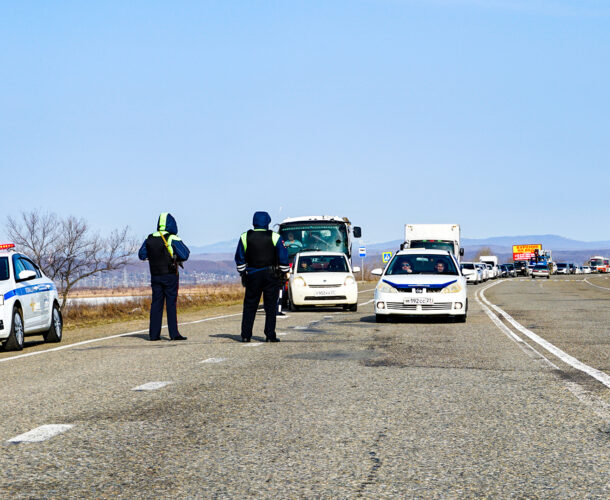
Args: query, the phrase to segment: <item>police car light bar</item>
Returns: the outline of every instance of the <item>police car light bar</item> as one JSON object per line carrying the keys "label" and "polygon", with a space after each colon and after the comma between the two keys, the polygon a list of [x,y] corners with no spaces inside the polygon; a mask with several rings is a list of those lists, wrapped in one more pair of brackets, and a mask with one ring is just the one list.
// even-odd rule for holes
{"label": "police car light bar", "polygon": [[13,248],[15,247],[15,244],[11,243],[9,244],[0,244],[0,250],[3,250]]}

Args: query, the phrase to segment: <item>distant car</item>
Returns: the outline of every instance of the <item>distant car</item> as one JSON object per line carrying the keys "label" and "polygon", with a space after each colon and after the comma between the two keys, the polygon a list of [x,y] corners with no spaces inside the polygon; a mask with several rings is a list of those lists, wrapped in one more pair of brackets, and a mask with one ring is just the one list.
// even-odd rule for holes
{"label": "distant car", "polygon": [[295,311],[304,306],[341,306],[352,311],[357,311],[358,290],[356,280],[353,273],[361,271],[357,266],[352,269],[345,254],[337,252],[316,252],[301,252],[295,255],[295,260],[289,278],[288,289],[290,310]]}
{"label": "distant car", "polygon": [[569,273],[572,274],[576,274],[576,267],[574,263],[570,263],[568,264],[569,268]]}
{"label": "distant car", "polygon": [[472,282],[477,285],[483,281],[483,277],[482,270],[473,262],[462,262],[460,265],[463,275],[467,278],[467,282]]}
{"label": "distant car", "polygon": [[466,322],[468,306],[467,289],[467,279],[461,272],[458,262],[451,252],[442,250],[408,249],[397,252],[384,270],[379,268],[373,270],[372,274],[380,276],[374,295],[374,307],[377,322],[384,322],[396,315],[445,315],[461,322]]}
{"label": "distant car", "polygon": [[504,265],[506,266],[508,271],[509,277],[516,277],[517,273],[515,267],[516,266],[512,263],[508,263]]}
{"label": "distant car", "polygon": [[534,265],[531,271],[531,276],[533,280],[537,277],[545,277],[550,280],[550,272],[547,264],[545,264],[540,263]]}
{"label": "distant car", "polygon": [[591,274],[592,271],[590,266],[586,265],[585,264],[582,268],[584,274]]}
{"label": "distant car", "polygon": [[489,271],[488,267],[484,264],[480,262],[476,262],[475,265],[480,269],[483,282],[485,282],[490,278]]}
{"label": "distant car", "polygon": [[509,277],[509,272],[506,264],[501,264],[500,263],[499,268],[500,277],[503,278]]}
{"label": "distant car", "polygon": [[556,274],[563,274],[565,275],[570,274],[570,268],[568,263],[567,263],[559,262],[561,263],[557,263],[557,269]]}
{"label": "distant car", "polygon": [[25,336],[34,335],[42,335],[46,342],[60,342],[62,337],[63,321],[60,309],[57,290],[52,280],[45,276],[38,266],[26,256],[13,250],[14,244],[2,244],[0,248],[0,339],[5,350],[23,350]]}
{"label": "distant car", "polygon": [[514,264],[517,275],[526,276],[530,275],[529,274],[529,270],[528,265],[526,261],[515,261]]}

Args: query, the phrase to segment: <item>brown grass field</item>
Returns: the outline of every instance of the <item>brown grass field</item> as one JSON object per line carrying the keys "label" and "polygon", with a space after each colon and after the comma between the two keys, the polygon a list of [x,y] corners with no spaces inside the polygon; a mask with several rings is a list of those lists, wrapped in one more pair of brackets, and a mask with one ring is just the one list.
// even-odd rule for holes
{"label": "brown grass field", "polygon": [[[80,304],[67,307],[63,309],[64,327],[66,331],[103,324],[140,319],[147,319],[149,315],[151,299],[151,291],[149,287],[140,288],[110,289],[82,289],[70,294],[70,298],[100,297],[111,296],[141,296],[145,297],[121,303],[111,303],[99,305],[86,305]],[[181,285],[178,298],[178,312],[193,312],[220,306],[228,306],[241,303],[243,299],[243,287],[239,284],[221,284],[217,285],[182,286]]]}

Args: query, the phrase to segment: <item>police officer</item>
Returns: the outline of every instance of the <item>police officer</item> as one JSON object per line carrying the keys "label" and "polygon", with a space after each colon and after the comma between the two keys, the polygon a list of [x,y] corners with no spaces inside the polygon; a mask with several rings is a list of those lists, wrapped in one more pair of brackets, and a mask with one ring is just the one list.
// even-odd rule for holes
{"label": "police officer", "polygon": [[164,301],[166,304],[167,320],[170,340],[187,340],[178,332],[176,304],[178,295],[179,279],[178,266],[189,258],[190,251],[177,235],[178,229],[174,217],[168,213],[163,213],[158,217],[157,232],[150,234],[141,247],[138,254],[140,260],[148,260],[150,268],[152,293],[152,298],[150,315],[149,340],[154,341],[160,340]]}
{"label": "police officer", "polygon": [[252,330],[260,298],[262,293],[266,318],[264,330],[267,342],[279,342],[275,332],[277,304],[281,279],[290,270],[287,251],[280,235],[268,229],[271,218],[267,212],[256,212],[253,217],[253,229],[242,234],[238,243],[235,256],[235,260],[238,271],[242,277],[242,282],[246,288],[243,306],[241,333],[241,342],[251,342]]}

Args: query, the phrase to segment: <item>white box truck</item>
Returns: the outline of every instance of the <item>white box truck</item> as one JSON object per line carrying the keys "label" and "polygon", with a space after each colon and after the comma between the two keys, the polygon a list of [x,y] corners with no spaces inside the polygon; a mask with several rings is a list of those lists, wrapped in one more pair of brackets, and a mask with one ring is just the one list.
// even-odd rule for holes
{"label": "white box truck", "polygon": [[459,262],[465,251],[460,247],[460,226],[457,224],[405,224],[405,240],[400,249],[413,248],[420,248],[440,250],[447,250],[453,253]]}

